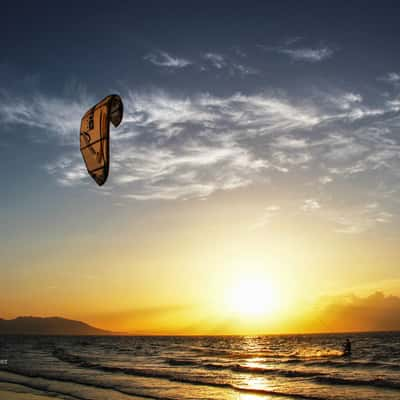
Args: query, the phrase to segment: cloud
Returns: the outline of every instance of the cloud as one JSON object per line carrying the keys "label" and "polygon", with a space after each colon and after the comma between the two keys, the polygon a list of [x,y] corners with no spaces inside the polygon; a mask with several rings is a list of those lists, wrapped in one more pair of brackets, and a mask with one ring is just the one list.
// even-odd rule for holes
{"label": "cloud", "polygon": [[320,203],[315,199],[307,199],[305,200],[304,201],[302,207],[301,206],[302,210],[307,212],[320,209],[321,207]]}
{"label": "cloud", "polygon": [[339,208],[332,205],[328,205],[322,209],[318,202],[314,202],[314,200],[305,200],[302,210],[310,212],[312,210],[314,216],[329,221],[334,224],[334,230],[339,233],[348,234],[360,234],[368,231],[381,224],[389,223],[393,218],[393,214],[384,209],[381,204],[374,202],[361,204],[357,204],[350,206],[343,205]]}
{"label": "cloud", "polygon": [[72,186],[81,182],[87,178],[87,173],[86,168],[81,158],[80,153],[79,154],[75,152],[68,155],[69,156],[64,156],[48,164],[44,165],[45,170],[51,175],[55,176],[57,180],[61,185],[66,186]]}
{"label": "cloud", "polygon": [[202,69],[204,71],[208,69],[207,67],[210,66],[218,70],[226,70],[230,76],[239,75],[245,76],[248,75],[256,75],[260,72],[256,69],[238,62],[224,55],[217,53],[209,52],[202,55],[203,59],[209,64],[207,66],[203,66]]}
{"label": "cloud", "polygon": [[333,50],[327,47],[323,47],[319,48],[296,48],[298,49],[283,48],[277,51],[288,56],[296,61],[302,61],[309,62],[313,63],[322,61],[329,58],[334,54]]}
{"label": "cloud", "polygon": [[[261,171],[271,166],[266,157],[258,157],[249,146],[239,141],[248,137],[269,135],[280,129],[290,130],[310,126],[318,122],[312,111],[274,96],[260,94],[247,97],[239,93],[228,97],[217,97],[206,94],[185,98],[173,96],[165,92],[156,91],[145,93],[130,92],[124,96],[125,108],[124,122],[120,129],[113,133],[113,153],[111,170],[114,175],[114,183],[120,186],[122,197],[138,199],[171,199],[207,196],[217,190],[229,190],[250,184],[262,176]],[[49,135],[58,142],[77,145],[80,118],[82,113],[90,105],[41,95],[30,98],[11,97],[0,103],[0,116],[3,123],[27,125],[36,128],[35,135]],[[46,170],[62,184],[71,186],[88,180],[80,155],[74,146],[73,151],[67,147],[63,156],[45,166]],[[281,159],[276,162],[285,164],[289,161]]]}
{"label": "cloud", "polygon": [[174,69],[182,69],[192,65],[198,67],[201,72],[209,71],[210,69],[223,70],[230,76],[238,75],[243,77],[249,75],[255,75],[260,72],[254,68],[237,61],[233,58],[219,53],[209,52],[201,54],[201,60],[193,61],[187,59],[174,56],[164,51],[155,51],[147,54],[143,57],[145,60],[159,67]]}
{"label": "cloud", "polygon": [[173,56],[164,51],[159,51],[155,52],[149,53],[144,56],[144,59],[157,66],[161,67],[174,68],[179,69],[184,68],[192,64],[192,62],[186,59]]}
{"label": "cloud", "polygon": [[268,224],[272,219],[278,215],[281,209],[279,205],[270,205],[265,208],[265,209],[263,214],[259,221],[258,221],[250,227],[250,230],[254,230],[257,229],[262,228]]}
{"label": "cloud", "polygon": [[0,97],[0,119],[3,124],[8,125],[21,125],[38,129],[44,134],[60,138],[66,142],[72,141],[71,134],[76,135],[79,130],[80,122],[82,115],[82,110],[86,110],[94,99],[86,95],[78,95],[76,99],[56,97],[51,97],[38,93],[26,96],[19,96],[3,91]]}
{"label": "cloud", "polygon": [[[293,98],[282,92],[269,91],[243,94],[238,92],[223,96],[200,92],[184,96],[162,90],[135,91],[127,89],[122,95],[125,111],[123,124],[112,132],[111,174],[107,185],[113,186],[113,196],[137,200],[160,199],[168,200],[204,198],[220,190],[228,191],[254,184],[288,184],[291,189],[301,190],[301,199],[316,200],[325,207],[316,208],[312,202],[303,203],[303,210],[331,223],[334,231],[342,233],[362,233],[394,221],[396,213],[389,202],[396,202],[400,191],[400,185],[396,184],[400,176],[400,142],[396,134],[400,126],[395,98],[386,98],[371,108],[361,94],[354,91],[327,90],[313,93],[306,98]],[[22,125],[34,137],[45,138],[59,148],[57,154],[63,154],[44,165],[45,170],[63,186],[78,186],[90,181],[78,150],[78,135],[80,119],[84,110],[95,102],[87,95],[74,98],[69,96],[55,97],[39,92],[24,96],[1,92],[0,101],[0,120],[3,126]],[[338,194],[352,197],[338,205]],[[299,211],[299,197],[293,199],[293,210]],[[368,185],[350,182],[357,176],[357,183],[368,177]],[[380,206],[372,210],[364,205],[376,202]],[[260,220],[267,221],[270,216],[267,212]],[[372,193],[371,187],[381,188]],[[352,189],[348,190],[349,181]]]}
{"label": "cloud", "polygon": [[400,74],[396,72],[390,72],[385,75],[379,78],[378,79],[385,82],[395,84],[400,82]]}
{"label": "cloud", "polygon": [[[263,178],[262,171],[269,168],[286,168],[291,165],[307,162],[308,158],[301,155],[286,156],[282,153],[275,152],[270,159],[267,155],[256,155],[251,147],[252,137],[268,136],[282,129],[288,131],[310,127],[318,123],[318,119],[309,107],[292,104],[286,100],[272,95],[260,94],[252,96],[237,94],[226,97],[217,97],[205,94],[184,98],[173,96],[161,91],[147,93],[138,93],[132,92],[125,96],[125,121],[122,129],[114,133],[112,168],[114,175],[114,182],[121,186],[123,197],[137,199],[171,199],[197,197],[204,197],[218,190],[228,190],[247,185]],[[68,178],[60,167],[59,179],[65,184]],[[72,184],[79,175],[75,174],[69,178]]]}
{"label": "cloud", "polygon": [[385,294],[378,291],[366,297],[359,297],[353,294],[333,297],[327,297],[322,300],[321,311],[319,318],[324,322],[325,328],[321,327],[325,331],[327,325],[336,331],[373,331],[400,330],[400,320],[398,317],[400,314],[400,297]]}
{"label": "cloud", "polygon": [[[123,182],[135,182],[137,193],[127,193],[125,197],[139,199],[159,198],[168,199],[195,197],[204,197],[217,190],[227,190],[247,185],[262,177],[262,171],[273,166],[267,156],[259,157],[244,141],[251,141],[251,137],[269,135],[282,128],[288,130],[307,127],[318,122],[311,110],[290,104],[286,100],[266,95],[246,96],[239,94],[227,97],[217,97],[205,94],[187,98],[179,98],[171,96],[164,92],[154,92],[150,94],[131,93],[127,100],[128,120],[136,132],[130,146],[125,140],[114,159],[123,170],[130,171],[129,177],[124,176]],[[277,164],[288,164],[302,161],[294,161],[275,154]]]}
{"label": "cloud", "polygon": [[325,185],[332,182],[333,180],[331,176],[321,176],[318,180],[321,184]]}
{"label": "cloud", "polygon": [[278,137],[272,142],[272,146],[273,146],[279,149],[304,149],[308,148],[309,144],[309,142],[307,138],[297,138],[296,136],[290,135],[283,135]]}
{"label": "cloud", "polygon": [[352,92],[340,92],[336,93],[330,94],[326,96],[326,101],[327,101],[336,106],[340,109],[345,110],[350,110],[357,104],[362,103],[363,99],[363,98],[360,94]]}
{"label": "cloud", "polygon": [[145,94],[141,93],[130,92],[127,105],[130,121],[135,123],[137,127],[141,128],[150,126],[157,131],[157,135],[170,137],[178,135],[183,132],[185,127],[190,125],[194,128],[200,128],[205,129],[204,136],[210,129],[219,130],[230,130],[233,135],[250,136],[267,135],[278,130],[291,130],[311,127],[319,122],[318,116],[312,108],[302,104],[296,105],[284,98],[270,94],[244,95],[240,93],[225,97],[218,97],[204,93],[190,97],[181,98],[172,96],[162,90]]}
{"label": "cloud", "polygon": [[237,63],[232,63],[230,67],[231,75],[233,75],[237,73],[243,76],[248,75],[255,75],[259,74],[259,71],[256,69],[252,67],[245,65]]}
{"label": "cloud", "polygon": [[259,45],[259,47],[267,51],[271,51],[282,54],[290,58],[295,61],[307,62],[312,63],[320,62],[332,57],[334,53],[334,49],[325,45],[323,46],[299,46],[300,42],[304,42],[304,38],[300,37],[294,37],[283,41],[283,44],[278,46],[271,46]]}
{"label": "cloud", "polygon": [[227,64],[227,63],[224,56],[220,54],[214,53],[206,53],[203,55],[204,59],[208,60],[215,68],[220,69],[224,68]]}

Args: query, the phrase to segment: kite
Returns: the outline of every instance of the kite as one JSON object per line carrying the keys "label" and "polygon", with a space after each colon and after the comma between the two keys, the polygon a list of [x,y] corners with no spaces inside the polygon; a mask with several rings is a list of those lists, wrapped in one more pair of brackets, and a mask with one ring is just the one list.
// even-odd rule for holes
{"label": "kite", "polygon": [[110,150],[109,152],[110,142],[109,134],[110,128],[110,120],[114,127],[118,127],[122,120],[123,112],[123,104],[120,96],[114,94],[106,97],[86,112],[82,118],[80,129],[80,150],[89,174],[96,182],[100,186],[104,184],[108,176],[110,160]]}

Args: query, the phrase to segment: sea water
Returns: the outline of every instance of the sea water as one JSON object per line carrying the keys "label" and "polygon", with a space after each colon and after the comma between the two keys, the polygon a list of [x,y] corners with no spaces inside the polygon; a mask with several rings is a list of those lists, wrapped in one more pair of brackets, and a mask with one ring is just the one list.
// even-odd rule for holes
{"label": "sea water", "polygon": [[[249,336],[154,337],[120,336],[90,337],[44,336],[0,336],[0,382],[11,383],[66,399],[132,399],[136,396],[157,399],[239,399],[243,400],[300,398],[305,399],[365,400],[400,399],[400,333],[381,333]],[[352,340],[352,357],[343,357],[341,351],[343,343],[348,336]]]}

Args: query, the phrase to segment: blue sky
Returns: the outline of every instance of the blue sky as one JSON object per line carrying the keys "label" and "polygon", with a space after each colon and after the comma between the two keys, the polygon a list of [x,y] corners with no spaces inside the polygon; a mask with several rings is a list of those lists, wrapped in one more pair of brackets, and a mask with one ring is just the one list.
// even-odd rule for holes
{"label": "blue sky", "polygon": [[[120,5],[113,8],[99,1],[98,6],[57,6],[46,4],[32,8],[12,5],[2,17],[1,95],[2,147],[7,193],[25,197],[33,189],[57,191],[57,183],[74,189],[88,183],[76,149],[76,133],[82,111],[109,92],[121,93],[126,103],[126,117],[124,127],[114,134],[112,171],[108,188],[126,198],[169,198],[206,196],[217,190],[243,186],[277,175],[299,178],[295,173],[304,168],[304,179],[312,179],[323,191],[360,174],[354,196],[372,182],[382,185],[381,191],[396,190],[398,161],[396,133],[400,77],[396,35],[397,24],[392,7],[385,6],[366,8],[352,2],[350,6],[300,6],[290,2],[272,6],[255,3],[253,7],[226,3],[214,8],[206,4],[192,8],[188,6],[162,7],[151,2],[141,7]],[[164,180],[155,180],[155,174],[162,174]]]}
{"label": "blue sky", "polygon": [[[99,3],[9,3],[0,17],[0,119],[2,180],[0,249],[4,256],[3,269],[10,280],[14,270],[34,261],[39,265],[45,252],[57,254],[75,249],[77,237],[92,239],[101,228],[118,237],[136,226],[135,237],[145,230],[167,231],[173,215],[179,226],[185,225],[176,214],[211,220],[223,206],[235,213],[235,206],[246,199],[251,211],[246,218],[246,229],[262,231],[282,217],[303,222],[306,227],[317,224],[343,242],[354,236],[381,241],[373,256],[378,258],[383,246],[389,246],[389,264],[382,274],[382,279],[397,279],[392,252],[399,239],[400,113],[400,74],[398,8],[396,2],[336,2],[323,5],[319,2],[222,2],[191,5],[187,2],[144,2],[139,6],[134,2]],[[81,117],[88,108],[110,93],[119,93],[124,101],[125,113],[123,124],[111,133],[111,167],[109,179],[104,187],[98,189],[87,175],[79,151],[79,126]]]}

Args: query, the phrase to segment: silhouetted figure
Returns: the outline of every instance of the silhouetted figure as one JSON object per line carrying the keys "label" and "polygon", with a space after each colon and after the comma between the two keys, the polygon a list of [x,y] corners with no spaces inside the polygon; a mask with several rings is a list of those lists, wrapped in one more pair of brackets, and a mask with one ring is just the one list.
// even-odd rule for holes
{"label": "silhouetted figure", "polygon": [[348,356],[351,355],[352,352],[351,347],[351,343],[349,339],[350,338],[347,338],[345,343],[343,345],[343,354],[344,356]]}

